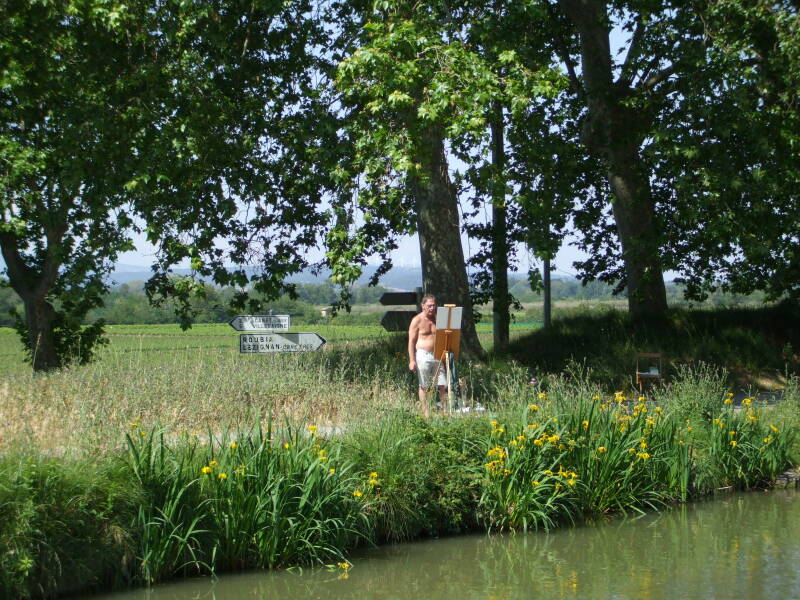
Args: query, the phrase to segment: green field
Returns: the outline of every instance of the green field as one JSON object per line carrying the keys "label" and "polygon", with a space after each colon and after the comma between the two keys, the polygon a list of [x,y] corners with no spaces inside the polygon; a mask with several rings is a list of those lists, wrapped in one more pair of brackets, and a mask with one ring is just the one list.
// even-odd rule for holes
{"label": "green field", "polygon": [[[98,352],[99,362],[119,362],[124,356],[133,357],[140,361],[164,361],[168,355],[171,360],[183,354],[189,359],[202,358],[205,351],[214,350],[238,355],[238,334],[227,323],[197,324],[184,332],[177,324],[135,325],[110,325],[105,328],[109,344]],[[342,349],[355,342],[377,341],[398,344],[397,338],[403,338],[406,333],[389,333],[378,325],[312,325],[293,327],[289,331],[314,331],[328,341],[322,352]],[[24,363],[21,344],[15,331],[10,328],[0,328],[0,376],[29,373],[30,367]],[[479,323],[477,328],[482,344],[491,348],[492,327],[490,323]],[[539,327],[539,323],[513,323],[512,328],[512,339]]]}
{"label": "green field", "polygon": [[[328,341],[318,352],[299,354],[240,355],[237,334],[227,323],[199,324],[184,332],[176,325],[108,325],[108,344],[99,350],[95,363],[48,374],[33,374],[25,362],[20,341],[13,330],[0,327],[0,451],[23,439],[48,452],[87,451],[118,446],[129,421],[164,426],[179,432],[224,429],[228,424],[257,422],[269,414],[334,426],[372,415],[377,408],[412,407],[416,377],[407,370],[406,334],[385,332],[380,326],[295,326],[292,331],[315,331]],[[544,385],[582,367],[597,390],[608,393],[629,387],[637,350],[665,350],[671,378],[704,362],[724,367],[726,375],[718,384],[720,394],[738,383],[730,373],[781,373],[784,364],[794,369],[796,363],[784,361],[796,339],[791,323],[794,313],[779,306],[754,310],[674,312],[673,323],[635,330],[625,314],[608,308],[581,308],[558,317],[550,330],[541,330],[538,323],[515,323],[511,330],[512,358],[492,358],[484,364],[459,364],[467,404],[499,405],[525,395],[532,376]],[[485,349],[492,350],[491,323],[479,323],[478,334]],[[737,385],[746,392],[749,383]]]}
{"label": "green field", "polygon": [[[220,430],[233,423],[256,422],[268,414],[281,415],[333,425],[371,413],[377,404],[383,407],[411,406],[414,396],[415,377],[407,370],[406,337],[404,333],[388,333],[378,326],[317,326],[301,328],[319,333],[328,343],[318,352],[299,354],[241,355],[238,350],[238,334],[228,324],[200,324],[184,332],[176,325],[117,325],[107,327],[109,343],[99,351],[95,363],[48,374],[33,374],[23,359],[22,348],[14,330],[0,328],[0,421],[4,427],[0,450],[10,447],[21,438],[47,452],[94,452],[98,448],[119,446],[129,422],[163,425],[177,431]],[[487,393],[494,380],[473,387],[478,393]],[[480,334],[486,344],[492,331],[483,326]]]}

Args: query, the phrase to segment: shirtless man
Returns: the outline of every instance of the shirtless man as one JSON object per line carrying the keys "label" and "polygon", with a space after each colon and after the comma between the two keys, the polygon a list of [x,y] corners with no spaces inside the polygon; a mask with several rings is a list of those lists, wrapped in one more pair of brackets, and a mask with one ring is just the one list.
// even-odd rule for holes
{"label": "shirtless man", "polygon": [[440,361],[435,360],[433,356],[436,327],[435,323],[437,306],[435,297],[429,293],[422,297],[422,312],[414,317],[409,328],[408,354],[409,358],[409,371],[418,371],[419,383],[418,391],[419,407],[424,417],[429,417],[429,410],[426,393],[438,369],[437,382],[442,411],[446,405],[446,377],[444,369],[440,367]]}

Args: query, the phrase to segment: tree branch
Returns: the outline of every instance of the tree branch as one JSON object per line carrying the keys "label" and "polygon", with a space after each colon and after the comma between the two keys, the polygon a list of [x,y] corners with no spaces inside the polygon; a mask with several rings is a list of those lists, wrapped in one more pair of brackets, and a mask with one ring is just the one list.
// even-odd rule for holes
{"label": "tree branch", "polygon": [[[576,73],[574,64],[569,54],[567,46],[560,32],[556,30],[553,39],[556,51],[561,61],[565,64],[571,85],[574,92],[582,99],[585,95],[585,91],[581,82]],[[552,21],[555,24],[558,18],[553,6],[549,2],[545,2],[545,6]]]}
{"label": "tree branch", "polygon": [[19,251],[18,238],[14,234],[7,232],[0,232],[0,251],[6,264],[7,271],[9,278],[9,282],[11,286],[23,300],[30,296],[33,286],[29,284],[35,279],[36,273],[26,264]]}
{"label": "tree branch", "polygon": [[647,92],[652,91],[655,86],[664,81],[676,73],[677,69],[674,65],[672,65],[660,71],[645,79],[640,80],[636,87],[639,90]]}
{"label": "tree branch", "polygon": [[641,53],[642,40],[644,35],[645,27],[641,19],[641,15],[637,15],[636,20],[636,28],[632,37],[629,49],[621,69],[620,78],[617,85],[626,87],[630,87],[635,76],[635,70],[633,66],[635,62],[639,57]]}

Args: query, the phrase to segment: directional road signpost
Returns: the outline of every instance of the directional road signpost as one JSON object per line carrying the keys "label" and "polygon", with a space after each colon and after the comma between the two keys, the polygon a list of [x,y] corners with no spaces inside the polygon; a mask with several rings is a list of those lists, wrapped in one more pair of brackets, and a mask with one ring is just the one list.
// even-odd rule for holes
{"label": "directional road signpost", "polygon": [[391,332],[398,331],[407,331],[413,318],[418,314],[421,309],[419,305],[422,294],[422,289],[417,287],[417,290],[412,292],[385,292],[380,299],[380,303],[385,306],[408,305],[417,305],[417,310],[390,310],[385,313],[381,320],[381,324],[386,330]]}
{"label": "directional road signpost", "polygon": [[326,340],[316,333],[312,332],[285,332],[279,333],[268,332],[264,333],[250,333],[240,334],[240,353],[269,353],[292,352],[304,352],[317,350],[325,344]]}
{"label": "directional road signpost", "polygon": [[326,340],[314,332],[288,332],[290,321],[290,315],[275,315],[270,313],[258,315],[238,315],[228,322],[237,331],[252,332],[240,334],[240,353],[255,354],[266,353],[299,352],[315,351],[325,344]]}
{"label": "directional road signpost", "polygon": [[238,315],[228,322],[236,331],[263,331],[267,330],[276,331],[288,331],[290,324],[290,315],[285,315],[262,314],[258,315]]}

